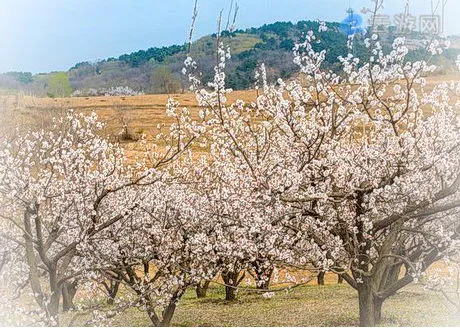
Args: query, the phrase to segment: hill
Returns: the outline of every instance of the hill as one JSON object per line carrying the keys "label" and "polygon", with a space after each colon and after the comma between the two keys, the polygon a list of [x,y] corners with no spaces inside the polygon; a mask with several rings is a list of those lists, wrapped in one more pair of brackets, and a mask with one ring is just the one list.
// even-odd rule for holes
{"label": "hill", "polygon": [[[40,96],[69,96],[73,91],[78,90],[77,95],[103,95],[111,92],[111,88],[125,86],[137,92],[154,93],[175,93],[183,91],[187,86],[187,81],[181,72],[187,53],[187,45],[171,45],[173,46],[151,48],[95,62],[80,62],[63,74],[59,72],[32,75],[26,72],[13,72],[0,74],[0,89],[8,91],[22,91]],[[288,79],[298,71],[293,61],[292,49],[295,42],[299,41],[306,32],[318,29],[318,21],[300,21],[296,23],[288,22],[278,22],[244,30],[237,30],[232,33],[223,30],[222,35],[225,43],[231,47],[232,58],[227,67],[227,79],[229,87],[238,90],[252,88],[254,81],[254,70],[258,63],[266,63],[268,80],[280,77]],[[329,30],[321,35],[321,43],[315,45],[318,50],[329,49],[324,65],[337,72],[340,66],[336,57],[346,55],[348,51],[346,45],[347,37],[340,32],[338,23],[328,23]],[[191,55],[197,62],[205,82],[212,78],[215,58],[216,34],[200,38],[192,44]],[[442,64],[444,69],[438,73],[449,73],[460,50],[457,46],[435,59],[435,63]],[[357,37],[355,54],[361,57],[366,57],[366,50],[363,44],[363,37]],[[384,47],[389,48],[396,35],[392,28],[383,37]],[[409,57],[413,60],[425,57],[427,53],[416,46]],[[409,36],[413,44],[422,44],[423,35],[415,34]],[[458,38],[452,44],[457,45]]]}

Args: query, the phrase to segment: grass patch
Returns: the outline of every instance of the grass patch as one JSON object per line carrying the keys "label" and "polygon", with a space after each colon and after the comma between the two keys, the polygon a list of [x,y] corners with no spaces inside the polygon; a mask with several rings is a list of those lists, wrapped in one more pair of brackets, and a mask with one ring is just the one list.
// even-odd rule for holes
{"label": "grass patch", "polygon": [[[296,289],[288,293],[279,293],[271,299],[266,299],[259,295],[241,292],[236,302],[228,302],[224,300],[224,289],[220,286],[214,286],[209,289],[208,297],[204,299],[196,299],[193,290],[188,291],[180,302],[173,321],[173,326],[325,326],[354,326],[358,324],[358,305],[357,294],[348,284],[319,286],[311,285]],[[460,324],[460,318],[450,311],[441,296],[425,290],[420,286],[412,285],[390,299],[384,304],[382,326],[456,326]],[[135,309],[131,309],[115,318],[110,325],[121,326],[149,326],[150,322],[147,316],[142,312]]]}

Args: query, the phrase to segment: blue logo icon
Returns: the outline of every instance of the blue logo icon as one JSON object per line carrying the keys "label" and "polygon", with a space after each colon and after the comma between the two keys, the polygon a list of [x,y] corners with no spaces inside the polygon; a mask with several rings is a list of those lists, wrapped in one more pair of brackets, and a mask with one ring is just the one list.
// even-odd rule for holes
{"label": "blue logo icon", "polygon": [[363,18],[358,14],[354,13],[354,12],[350,7],[347,12],[348,14],[347,18],[344,19],[340,24],[340,28],[341,32],[348,36],[352,36],[356,34],[364,34],[366,33],[366,29],[362,26],[363,22]]}

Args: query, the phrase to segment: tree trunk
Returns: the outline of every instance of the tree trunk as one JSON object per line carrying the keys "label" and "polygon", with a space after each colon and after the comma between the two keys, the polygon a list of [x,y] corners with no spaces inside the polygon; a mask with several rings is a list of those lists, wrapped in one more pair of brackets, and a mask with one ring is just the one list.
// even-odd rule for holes
{"label": "tree trunk", "polygon": [[177,291],[170,300],[169,304],[168,305],[164,310],[162,314],[162,319],[160,325],[160,326],[164,327],[168,327],[171,326],[171,322],[174,315],[176,309],[177,303],[184,293],[186,289],[185,288]]}
{"label": "tree trunk", "polygon": [[58,318],[59,312],[59,308],[61,292],[57,291],[58,292],[52,292],[50,299],[50,302],[47,308],[48,308],[49,316],[52,320],[55,326],[59,326],[59,316]]}
{"label": "tree trunk", "polygon": [[236,288],[227,286],[225,288],[225,300],[228,301],[232,301],[236,300]]}
{"label": "tree trunk", "polygon": [[365,279],[365,281],[358,286],[359,310],[359,316],[360,320],[359,325],[363,327],[371,327],[375,326],[375,310],[374,305],[375,305],[373,293],[370,279]]}
{"label": "tree trunk", "polygon": [[58,285],[57,278],[57,274],[56,269],[54,264],[53,266],[49,268],[49,274],[50,288],[51,292],[49,304],[47,305],[47,309],[49,317],[54,321],[55,325],[59,326],[59,322],[58,319],[60,300],[62,292],[62,287]]}
{"label": "tree trunk", "polygon": [[175,299],[173,300],[172,300],[164,311],[163,314],[163,318],[161,322],[161,326],[163,327],[167,327],[171,326],[171,322],[176,308],[176,304],[177,300]]}
{"label": "tree trunk", "polygon": [[153,307],[149,304],[146,305],[146,310],[147,314],[149,317],[151,321],[153,326],[156,327],[157,327],[161,326],[160,321]]}
{"label": "tree trunk", "polygon": [[342,284],[344,279],[343,280],[343,276],[339,274],[338,277],[338,281],[337,282],[338,284]]}
{"label": "tree trunk", "polygon": [[259,289],[265,289],[263,290],[269,289],[271,278],[274,268],[270,267],[266,269],[264,269],[256,265],[254,265],[255,276],[256,288]]}
{"label": "tree trunk", "polygon": [[265,290],[269,289],[270,285],[271,279],[270,277],[266,277],[266,279],[262,280],[257,283],[257,289]]}
{"label": "tree trunk", "polygon": [[225,294],[226,292],[225,300],[229,301],[233,301],[236,300],[237,288],[242,279],[241,277],[239,280],[239,273],[238,271],[236,272],[227,272],[222,274],[222,278],[226,286],[225,287]]}
{"label": "tree trunk", "polygon": [[382,311],[382,307],[384,300],[384,299],[378,297],[374,297],[374,317],[375,323],[379,323],[381,321]]}
{"label": "tree trunk", "polygon": [[324,279],[325,277],[325,273],[324,271],[320,271],[317,276],[317,284],[320,285],[324,285],[325,283]]}
{"label": "tree trunk", "polygon": [[27,210],[24,215],[24,224],[25,232],[24,236],[25,242],[26,260],[29,271],[29,279],[31,288],[34,296],[37,303],[42,309],[46,309],[43,292],[41,286],[38,269],[37,259],[35,253],[32,235],[31,221],[31,217],[34,213]]}
{"label": "tree trunk", "polygon": [[202,283],[201,281],[196,287],[196,294],[197,298],[205,298],[207,294],[207,292],[210,282],[209,280],[206,280]]}
{"label": "tree trunk", "polygon": [[63,285],[62,289],[63,307],[63,311],[69,311],[76,308],[73,302],[74,297],[76,293],[76,283],[67,283]]}
{"label": "tree trunk", "polygon": [[107,303],[108,305],[112,305],[114,304],[114,300],[118,292],[119,287],[120,285],[120,281],[114,281],[116,282],[111,282],[110,287],[108,291],[108,296]]}

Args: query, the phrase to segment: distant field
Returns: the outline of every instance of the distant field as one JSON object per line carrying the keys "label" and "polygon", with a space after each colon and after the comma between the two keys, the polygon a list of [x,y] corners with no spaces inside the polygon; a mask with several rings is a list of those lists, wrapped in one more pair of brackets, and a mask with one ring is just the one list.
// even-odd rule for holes
{"label": "distant field", "polygon": [[[123,119],[129,124],[129,128],[135,131],[149,133],[153,131],[158,123],[170,123],[170,121],[165,115],[166,104],[169,97],[172,97],[181,104],[182,107],[188,107],[192,113],[197,114],[197,106],[194,93],[185,93],[183,94],[129,96],[125,97],[121,96],[83,97],[59,98],[43,98],[24,96],[18,100],[16,96],[8,96],[0,97],[0,106],[3,100],[4,107],[10,108],[14,107],[18,107],[14,114],[16,121],[20,124],[26,124],[25,121],[36,122],[43,121],[44,117],[57,114],[67,109],[73,109],[78,111],[87,112],[95,111],[101,120],[108,123],[108,133],[115,133],[123,127]],[[251,101],[255,99],[256,95],[255,91],[236,91],[228,97],[230,102],[239,99],[243,99],[247,101]],[[2,126],[10,125],[14,122],[2,120]]]}
{"label": "distant field", "polygon": [[[169,96],[173,97],[177,101],[184,107],[188,107],[193,116],[198,113],[195,95],[191,93],[183,93],[185,94],[128,96],[52,98],[42,98],[27,96],[10,95],[10,96],[0,95],[0,109],[2,116],[0,120],[0,129],[5,132],[13,131],[17,125],[25,131],[39,127],[44,127],[50,122],[52,117],[57,116],[70,109],[88,113],[95,111],[101,120],[107,124],[106,133],[114,139],[123,142],[130,156],[135,153],[136,144],[127,140],[116,139],[123,129],[123,124],[127,124],[129,132],[135,138],[142,134],[153,135],[157,132],[156,128],[159,123],[169,124],[172,120],[165,116],[165,105]],[[256,93],[253,89],[246,91],[235,91],[228,96],[229,103],[239,99],[249,102],[256,100]],[[439,83],[447,81],[460,80],[460,74],[440,75],[429,78],[426,89],[431,89]]]}
{"label": "distant field", "polygon": [[[133,158],[138,154],[135,139],[144,134],[151,136],[158,132],[157,125],[161,123],[168,125],[173,122],[165,114],[168,97],[172,97],[179,102],[181,107],[187,107],[196,118],[198,110],[194,93],[186,93],[184,94],[128,96],[79,97],[63,98],[42,98],[26,96],[19,97],[13,96],[6,96],[0,97],[0,130],[7,133],[13,133],[17,125],[24,131],[44,127],[50,123],[52,118],[60,115],[68,109],[73,109],[80,112],[89,113],[94,111],[102,121],[106,123],[105,133],[114,141],[119,141],[124,145],[128,157]],[[256,91],[236,91],[227,97],[232,102],[239,98],[248,101],[256,100]],[[128,131],[134,140],[118,139],[124,124],[128,124]]]}

